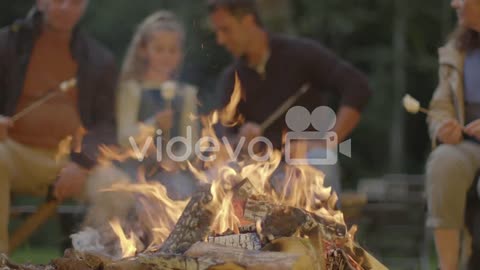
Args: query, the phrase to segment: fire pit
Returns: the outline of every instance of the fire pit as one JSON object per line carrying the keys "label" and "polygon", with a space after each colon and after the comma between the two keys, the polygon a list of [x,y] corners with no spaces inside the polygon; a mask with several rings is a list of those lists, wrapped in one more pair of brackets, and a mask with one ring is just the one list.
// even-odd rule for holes
{"label": "fire pit", "polygon": [[[214,185],[206,186],[191,198],[169,235],[161,245],[154,245],[137,254],[133,233],[127,238],[123,233],[123,229],[115,230],[117,243],[121,252],[121,259],[115,259],[115,251],[110,250],[111,254],[105,249],[99,248],[107,243],[88,244],[91,251],[83,251],[67,250],[63,258],[53,260],[48,266],[16,265],[10,262],[4,256],[0,262],[0,269],[114,269],[268,269],[387,269],[352,241],[356,228],[352,227],[349,232],[341,219],[341,214],[325,207],[314,213],[301,208],[274,203],[267,196],[254,194],[254,187],[249,179],[244,179],[232,189],[230,199],[224,197],[220,202],[213,194]],[[238,226],[234,230],[228,229],[221,234],[215,233],[215,229],[226,226],[225,220],[232,219],[222,212],[227,204],[239,218],[234,221]],[[97,231],[93,230],[79,235],[84,240]],[[336,201],[333,195],[326,201],[332,204]],[[103,234],[105,240],[110,238]]]}
{"label": "fire pit", "polygon": [[[307,269],[318,270],[339,269],[358,270],[387,269],[353,241],[357,227],[346,228],[342,212],[335,209],[337,195],[323,185],[324,174],[311,166],[293,166],[281,163],[282,155],[278,152],[269,153],[266,160],[260,161],[246,157],[233,161],[227,157],[232,151],[223,142],[215,159],[202,162],[200,167],[188,162],[187,167],[199,181],[201,188],[189,200],[175,201],[169,198],[165,187],[158,183],[147,182],[117,185],[104,192],[133,193],[137,204],[130,215],[111,220],[109,224],[105,224],[93,228],[89,227],[72,236],[75,249],[66,251],[64,257],[56,259],[46,266],[16,265],[4,257],[0,257],[0,270],[19,269],[44,270],[49,269],[87,270],[196,269]],[[237,118],[235,110],[240,98],[240,87],[237,83],[229,105],[222,112],[216,112],[203,120],[204,127],[203,134],[221,143],[212,126],[220,121],[234,123]]]}

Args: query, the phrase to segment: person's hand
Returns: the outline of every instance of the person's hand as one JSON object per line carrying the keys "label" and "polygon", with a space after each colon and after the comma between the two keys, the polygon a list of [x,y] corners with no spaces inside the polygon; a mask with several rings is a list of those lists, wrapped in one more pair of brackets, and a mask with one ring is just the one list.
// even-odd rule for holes
{"label": "person's hand", "polygon": [[478,140],[480,140],[480,119],[478,119],[468,124],[463,130],[466,134],[477,139]]}
{"label": "person's hand", "polygon": [[173,125],[173,111],[168,109],[167,109],[156,114],[156,120],[158,125],[161,130],[166,131],[171,129]]}
{"label": "person's hand", "polygon": [[303,140],[297,140],[295,141],[291,141],[290,144],[290,151],[289,155],[291,159],[305,159],[307,158],[308,150],[309,152],[308,142],[307,142]]}
{"label": "person's hand", "polygon": [[437,136],[439,140],[443,143],[448,144],[454,144],[452,145],[458,144],[462,141],[463,137],[462,134],[462,127],[457,120],[453,119],[450,119],[443,123],[443,124],[440,128]]}
{"label": "person's hand", "polygon": [[12,128],[13,123],[10,118],[3,116],[0,115],[0,141],[4,141],[8,136],[8,130],[11,126]]}
{"label": "person's hand", "polygon": [[239,130],[239,134],[241,137],[245,137],[247,142],[251,141],[252,140],[256,137],[258,137],[262,135],[262,130],[260,126],[260,125],[257,124],[252,122],[246,122]]}
{"label": "person's hand", "polygon": [[169,159],[171,158],[165,157],[162,160],[158,165],[165,171],[171,173],[178,171],[180,169],[179,165],[180,166],[179,162]]}
{"label": "person's hand", "polygon": [[88,176],[89,171],[81,167],[77,164],[73,162],[69,162],[61,171],[59,175],[59,178],[55,184],[54,189],[54,196],[59,200],[63,200],[77,196],[83,193],[85,184]]}

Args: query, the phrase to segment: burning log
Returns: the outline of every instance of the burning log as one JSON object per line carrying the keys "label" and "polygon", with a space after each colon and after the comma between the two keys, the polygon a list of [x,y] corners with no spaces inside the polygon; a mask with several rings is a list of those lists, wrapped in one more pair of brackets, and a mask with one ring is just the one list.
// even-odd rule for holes
{"label": "burning log", "polygon": [[[321,265],[327,266],[321,269],[349,269],[353,270],[362,269],[368,269],[383,270],[387,269],[384,265],[379,262],[366,251],[353,242],[353,240],[345,225],[316,215],[299,208],[280,206],[273,206],[262,222],[262,235],[267,236],[269,240],[292,236],[296,234],[307,235],[311,243],[315,248]],[[325,263],[324,254],[327,254],[327,260]]]}
{"label": "burning log", "polygon": [[164,242],[158,251],[159,253],[176,254],[180,254],[184,252],[197,242],[206,239],[211,230],[211,226],[216,214],[215,206],[212,205],[213,197],[210,191],[210,185],[194,195],[186,207],[174,228],[168,237]]}
{"label": "burning log", "polygon": [[262,225],[262,234],[266,236],[270,234],[276,238],[281,237],[289,237],[300,231],[303,233],[307,233],[317,226],[322,229],[322,234],[328,240],[334,240],[340,238],[345,238],[347,234],[347,228],[345,224],[339,223],[332,219],[327,219],[326,217],[322,217],[298,208],[278,205],[265,201],[255,199],[252,197],[247,200],[245,207],[245,213],[244,218],[254,221],[259,219],[263,220]]}
{"label": "burning log", "polygon": [[343,269],[354,270],[359,269],[351,265],[348,255],[342,250],[335,250],[328,253],[327,258],[327,265],[329,266],[324,269],[330,270]]}
{"label": "burning log", "polygon": [[261,248],[261,244],[260,239],[256,233],[246,233],[242,234],[236,234],[221,236],[208,237],[208,243],[216,244],[225,246],[230,247],[241,248],[251,250],[258,250]]}
{"label": "burning log", "polygon": [[17,269],[25,269],[20,267],[22,266],[13,263],[9,260],[7,256],[3,254],[0,254],[0,269],[4,270]]}
{"label": "burning log", "polygon": [[136,257],[129,258],[114,262],[106,266],[103,270],[146,270],[144,269],[153,270],[203,270],[210,269],[212,266],[224,264],[224,261],[212,258],[205,257],[199,258],[192,258],[181,255],[173,255],[154,253],[156,254],[140,254]]}
{"label": "burning log", "polygon": [[12,268],[10,269],[41,270],[127,270],[204,270],[209,269],[213,266],[226,264],[223,260],[210,257],[193,258],[182,255],[178,255],[158,253],[141,253],[134,257],[127,258],[117,261],[113,261],[107,258],[89,253],[85,253],[73,251],[67,251],[63,258],[53,260],[53,266],[49,266],[52,268]]}
{"label": "burning log", "polygon": [[248,178],[246,178],[234,187],[233,191],[235,199],[240,199],[247,200],[252,194],[256,194],[259,192],[257,191],[256,191],[255,187]]}
{"label": "burning log", "polygon": [[258,200],[252,197],[251,197],[246,200],[244,211],[244,219],[246,219],[252,222],[255,222],[260,219],[261,220],[268,215],[268,214],[273,207],[274,206],[272,203],[265,201],[262,200]]}
{"label": "burning log", "polygon": [[[300,269],[305,270],[313,268],[300,264],[300,258],[301,256],[294,254],[283,252],[253,251],[239,248],[227,247],[219,245],[201,242],[199,242],[192,246],[185,254],[190,257],[198,258],[205,257],[213,258],[221,260],[227,263],[233,263],[233,265],[242,266],[240,269],[254,270],[255,269],[275,270]],[[218,267],[215,269],[233,269],[232,268],[224,268]]]}
{"label": "burning log", "polygon": [[[335,231],[336,235],[345,238],[345,233],[341,230],[343,229],[342,224],[334,224],[341,228],[338,230],[332,230],[332,228],[325,225],[326,221],[316,216],[301,209],[297,208],[281,206],[273,206],[262,222],[262,235],[265,235],[269,240],[278,239],[276,238],[295,236],[293,235],[300,234],[306,236],[310,239],[310,242],[316,252],[316,256],[318,263],[318,265],[323,267],[319,269],[324,269],[326,265],[324,258],[324,239],[331,239],[337,237],[330,234]],[[320,223],[316,220],[318,219],[325,223]]]}
{"label": "burning log", "polygon": [[55,265],[56,269],[63,270],[99,270],[103,268],[92,266],[90,266],[86,261],[72,258],[58,258],[53,261],[54,266]]}
{"label": "burning log", "polygon": [[274,206],[269,213],[264,219],[261,226],[266,229],[261,232],[264,234],[273,234],[276,238],[280,237],[291,236],[296,232],[300,232],[302,234],[309,234],[314,229],[318,227],[326,240],[335,240],[347,237],[347,230],[346,225],[321,217],[298,208],[282,206]]}
{"label": "burning log", "polygon": [[326,267],[324,260],[324,253],[317,253],[316,247],[314,247],[313,242],[308,239],[295,237],[287,237],[274,240],[263,248],[262,251],[286,252],[291,254],[295,254],[300,256],[299,261],[299,265],[305,266],[301,269],[307,269],[324,270]]}
{"label": "burning log", "polygon": [[111,258],[104,257],[100,255],[95,254],[86,252],[80,252],[70,249],[65,251],[64,257],[55,259],[52,262],[56,269],[61,270],[97,270],[104,269],[104,267],[112,262]]}
{"label": "burning log", "polygon": [[[250,219],[245,218],[245,206],[248,201],[248,198],[255,194],[259,194],[255,187],[250,180],[246,178],[235,186],[232,191],[233,193],[233,205],[235,214],[240,220],[240,224],[246,226],[250,225],[254,221],[256,220],[252,213],[249,213]],[[254,229],[253,231],[255,231],[255,227]]]}

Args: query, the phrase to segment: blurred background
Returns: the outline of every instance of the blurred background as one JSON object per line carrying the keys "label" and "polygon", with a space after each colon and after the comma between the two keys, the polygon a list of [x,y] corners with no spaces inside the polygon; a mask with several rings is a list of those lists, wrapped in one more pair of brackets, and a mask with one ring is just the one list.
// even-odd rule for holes
{"label": "blurred background", "polygon": [[[358,240],[393,269],[434,269],[429,238],[423,228],[423,195],[422,191],[424,166],[430,147],[424,115],[407,115],[401,105],[401,99],[406,92],[417,98],[426,107],[437,84],[437,48],[442,45],[455,25],[455,16],[449,5],[450,0],[352,0],[348,1],[328,0],[258,0],[261,13],[267,27],[272,32],[282,32],[297,36],[307,37],[319,41],[342,57],[350,61],[368,75],[374,93],[360,125],[352,136],[352,159],[342,158],[343,184],[348,189],[369,192],[369,206],[358,221],[363,228]],[[214,87],[218,74],[231,60],[229,55],[215,44],[215,37],[209,27],[205,2],[200,0],[143,0],[137,1],[101,0],[91,2],[87,13],[82,22],[84,28],[113,51],[120,63],[137,24],[148,15],[158,9],[169,9],[180,16],[188,30],[183,80],[199,86],[204,112],[214,105],[218,97]],[[21,250],[14,255],[20,260],[46,260],[60,252],[57,239],[61,238],[56,220],[52,220],[50,225],[45,227]],[[0,5],[0,26],[5,26],[26,14],[33,4],[33,0],[1,0]],[[374,236],[390,238],[391,251],[377,243],[379,238]],[[386,216],[391,225],[383,224],[382,215]],[[406,238],[414,240],[410,243],[397,244]],[[394,226],[384,232],[378,232],[379,228],[385,228]],[[392,221],[391,217],[396,215],[401,221]]]}

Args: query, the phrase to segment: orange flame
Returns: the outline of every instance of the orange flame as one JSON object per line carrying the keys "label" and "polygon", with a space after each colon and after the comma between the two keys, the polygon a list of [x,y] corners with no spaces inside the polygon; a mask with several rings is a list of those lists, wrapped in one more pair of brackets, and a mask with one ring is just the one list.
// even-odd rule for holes
{"label": "orange flame", "polygon": [[[291,166],[281,164],[282,156],[281,151],[274,151],[268,156],[268,160],[259,162],[245,156],[240,160],[231,160],[226,143],[218,137],[213,127],[219,122],[226,126],[237,125],[243,121],[242,117],[237,113],[237,107],[242,98],[241,84],[236,74],[235,79],[235,86],[229,103],[223,110],[214,112],[207,116],[199,118],[203,124],[202,137],[210,138],[219,145],[215,159],[199,162],[195,161],[187,162],[188,169],[192,172],[199,182],[211,184],[210,190],[213,197],[212,204],[217,211],[212,228],[216,233],[222,233],[228,230],[238,232],[241,218],[237,216],[234,205],[234,187],[247,178],[254,188],[253,195],[260,195],[271,203],[301,208],[314,213],[328,219],[343,223],[343,214],[339,211],[332,210],[337,199],[336,195],[330,195],[331,187],[324,187],[324,174],[310,166]],[[149,247],[160,245],[166,239],[178,220],[189,200],[181,201],[175,201],[169,198],[165,187],[158,183],[148,183],[145,178],[141,183],[115,186],[110,190],[134,192],[138,198],[138,206],[137,213],[143,229],[148,230],[152,237]],[[123,257],[132,255],[136,252],[134,241],[135,235],[130,234],[130,238],[126,237],[118,221],[111,221],[111,225],[120,240]],[[111,157],[115,155],[115,151],[104,151]],[[279,175],[277,169],[282,166],[283,173]],[[209,142],[205,142],[203,146],[208,147]]]}
{"label": "orange flame", "polygon": [[169,197],[168,197],[166,188],[158,182],[146,182],[139,184],[124,184],[114,185],[111,189],[105,190],[106,192],[111,191],[116,191],[129,192],[137,194],[137,204],[138,202],[137,213],[141,228],[148,231],[152,238],[149,247],[156,245],[160,245],[166,239],[184,210],[189,200],[173,200]]}
{"label": "orange flame", "polygon": [[130,232],[130,237],[127,238],[122,228],[118,219],[114,219],[109,222],[112,229],[117,236],[118,236],[120,245],[122,258],[130,257],[135,255],[137,248],[136,250],[135,240],[134,236],[132,232]]}
{"label": "orange flame", "polygon": [[242,87],[237,73],[235,73],[235,80],[234,89],[229,101],[225,108],[220,112],[219,116],[221,123],[225,126],[234,126],[239,124],[243,121],[243,117],[237,113],[237,108],[242,98]]}

